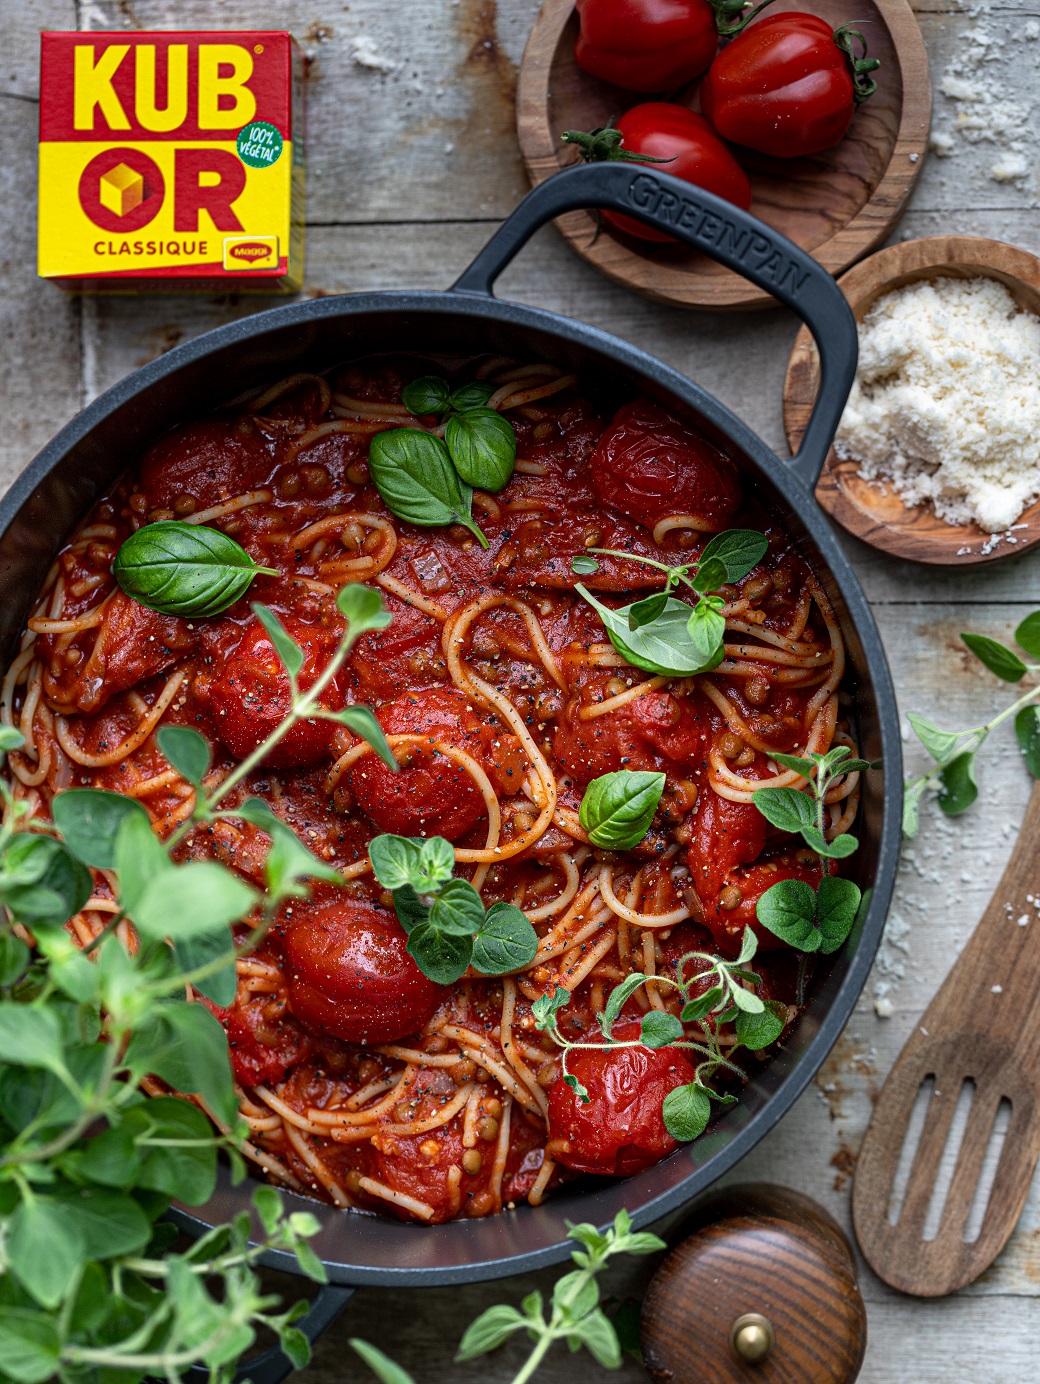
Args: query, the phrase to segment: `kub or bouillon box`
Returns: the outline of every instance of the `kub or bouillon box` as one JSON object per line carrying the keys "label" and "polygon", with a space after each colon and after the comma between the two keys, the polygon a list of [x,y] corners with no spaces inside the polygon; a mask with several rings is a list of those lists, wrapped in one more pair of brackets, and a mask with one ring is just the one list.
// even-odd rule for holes
{"label": "kub or bouillon box", "polygon": [[303,260],[302,53],[287,32],[42,32],[39,166],[39,274],[68,288],[119,291],[202,289],[295,289],[301,285]]}

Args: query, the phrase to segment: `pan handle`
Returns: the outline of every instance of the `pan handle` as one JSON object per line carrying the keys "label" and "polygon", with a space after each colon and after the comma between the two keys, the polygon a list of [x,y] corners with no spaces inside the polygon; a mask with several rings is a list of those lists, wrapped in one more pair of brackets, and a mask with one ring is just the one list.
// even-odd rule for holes
{"label": "pan handle", "polygon": [[592,207],[622,212],[670,233],[743,276],[793,310],[809,328],[818,346],[822,380],[800,450],[787,464],[811,492],[822,469],[854,379],[858,352],[857,329],[850,307],[831,275],[804,251],[742,209],[673,175],[624,162],[603,162],[564,170],[538,185],[523,200],[451,288],[456,292],[490,296],[496,279],[538,228],[568,211]]}
{"label": "pan handle", "polygon": [[[354,1287],[324,1283],[298,1324],[312,1346],[337,1319],[356,1291]],[[263,1353],[240,1365],[234,1376],[234,1384],[281,1384],[295,1367],[276,1344]],[[211,1375],[207,1367],[194,1365],[181,1376],[185,1384],[206,1384]]]}

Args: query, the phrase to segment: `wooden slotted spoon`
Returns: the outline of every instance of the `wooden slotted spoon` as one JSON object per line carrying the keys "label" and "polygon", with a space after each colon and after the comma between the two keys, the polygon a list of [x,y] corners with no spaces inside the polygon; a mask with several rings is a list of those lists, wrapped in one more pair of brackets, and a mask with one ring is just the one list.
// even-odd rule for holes
{"label": "wooden slotted spoon", "polygon": [[[1040,1153],[1040,916],[1026,895],[1040,896],[1040,781],[1034,787],[1012,857],[976,929],[897,1060],[877,1100],[858,1161],[853,1192],[853,1220],[858,1241],[868,1263],[885,1282],[904,1292],[925,1297],[946,1295],[979,1277],[1003,1248],[1019,1219]],[[923,1238],[928,1214],[963,1083],[974,1083],[974,1093],[935,1238]],[[1001,1101],[1010,1103],[1009,1121],[978,1236],[970,1241],[964,1239]],[[892,1211],[897,1173],[919,1091],[929,1077],[935,1080],[901,1204]]]}

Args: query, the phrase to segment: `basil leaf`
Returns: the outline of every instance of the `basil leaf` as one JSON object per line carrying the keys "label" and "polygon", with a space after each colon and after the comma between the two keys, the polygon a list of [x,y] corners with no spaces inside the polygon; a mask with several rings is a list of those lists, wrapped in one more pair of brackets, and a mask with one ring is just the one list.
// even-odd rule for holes
{"label": "basil leaf", "polygon": [[821,934],[815,925],[816,895],[810,886],[803,881],[788,879],[776,883],[760,897],[756,906],[756,918],[768,930],[795,949],[807,952],[815,952],[821,944]]}
{"label": "basil leaf", "polygon": [[522,969],[533,961],[538,949],[538,936],[528,918],[520,909],[509,903],[499,902],[490,906],[483,923],[473,938],[472,964],[480,973],[495,975]]}
{"label": "basil leaf", "polygon": [[962,632],[960,637],[969,650],[995,675],[1005,681],[1013,683],[1018,682],[1024,675],[1027,670],[1026,666],[1016,654],[998,642],[986,636],[968,632]]}
{"label": "basil leaf", "polygon": [[847,938],[856,919],[861,899],[861,891],[853,881],[839,876],[829,876],[821,880],[817,895],[817,924],[821,932],[820,951],[825,954],[830,954],[842,946]]}
{"label": "basil leaf", "polygon": [[485,911],[479,894],[467,880],[452,879],[443,885],[430,905],[429,923],[442,933],[472,938],[484,923]]}
{"label": "basil leaf", "polygon": [[719,559],[725,565],[727,581],[734,582],[741,580],[762,560],[768,548],[768,541],[762,533],[753,530],[737,529],[717,534],[710,540],[701,554],[700,561],[701,566],[713,559]]}
{"label": "basil leaf", "polygon": [[578,575],[591,575],[597,573],[600,569],[600,565],[597,559],[587,554],[577,554],[571,560],[571,571]]}
{"label": "basil leaf", "polygon": [[1033,657],[1040,658],[1040,611],[1035,611],[1026,617],[1016,628],[1014,637],[1017,644]]}
{"label": "basil leaf", "polygon": [[938,795],[938,803],[942,811],[949,816],[957,816],[967,810],[974,802],[978,795],[974,767],[975,753],[967,751],[959,755],[944,768],[940,776],[942,786]]}
{"label": "basil leaf", "polygon": [[210,749],[205,739],[192,728],[183,726],[161,726],[156,733],[156,739],[163,754],[174,769],[197,788],[201,786],[202,780],[209,769],[211,761]]}
{"label": "basil leaf", "polygon": [[446,426],[445,441],[456,470],[465,483],[486,491],[498,491],[507,484],[513,473],[517,446],[515,432],[510,422],[493,410],[477,407],[450,417]]}
{"label": "basil leaf", "polygon": [[589,783],[579,808],[579,822],[595,846],[610,850],[627,850],[638,844],[647,835],[666,782],[666,774],[658,772],[619,770],[596,778]]}
{"label": "basil leaf", "polygon": [[1014,723],[1016,738],[1028,770],[1033,777],[1040,778],[1040,708],[1034,705],[1022,708],[1017,714]]}
{"label": "basil leaf", "polygon": [[726,583],[728,574],[725,563],[717,557],[713,557],[706,560],[702,558],[691,581],[694,589],[699,593],[704,593],[715,591]]}
{"label": "basil leaf", "polygon": [[0,899],[17,921],[30,924],[50,922],[60,926],[84,906],[92,891],[92,879],[89,871],[64,842],[52,837],[22,832],[10,838],[0,857]]}
{"label": "basil leaf", "polygon": [[690,615],[688,622],[688,635],[703,664],[707,664],[720,652],[725,631],[725,617],[720,613],[724,603],[716,596],[702,596]]}
{"label": "basil leaf", "polygon": [[815,828],[816,816],[813,802],[807,793],[791,788],[764,788],[755,791],[752,796],[752,802],[769,823],[780,830],[794,834],[800,833],[807,828]]}
{"label": "basil leaf", "polygon": [[274,569],[258,566],[243,548],[220,530],[180,521],[161,521],[143,526],[121,544],[111,571],[122,591],[137,602],[164,615],[188,617],[210,617],[225,611],[246,592],[256,574],[279,575]]}
{"label": "basil leaf", "polygon": [[450,406],[461,413],[484,407],[496,391],[496,386],[482,381],[474,381],[456,389],[450,396]]}
{"label": "basil leaf", "polygon": [[959,733],[945,731],[922,716],[912,712],[907,712],[907,719],[917,738],[932,757],[941,762],[951,753],[961,737]]}
{"label": "basil leaf", "polygon": [[66,844],[86,865],[108,870],[115,867],[115,838],[125,817],[136,814],[150,828],[150,822],[143,806],[137,801],[114,792],[95,789],[68,789],[57,794],[52,801],[51,812],[53,820]]}
{"label": "basil leaf", "polygon": [[683,1037],[683,1026],[677,1017],[669,1012],[652,1009],[642,1018],[640,1038],[644,1046],[655,1049],[664,1047]]}
{"label": "basil leaf", "polygon": [[781,1012],[782,1008],[776,1001],[768,1001],[761,1012],[755,1014],[744,1012],[740,1013],[735,1022],[736,1035],[741,1044],[751,1051],[760,1051],[769,1046],[779,1038],[785,1026],[785,1015]]}
{"label": "basil leaf", "polygon": [[384,501],[396,516],[421,527],[433,527],[460,523],[473,532],[484,549],[490,545],[471,517],[472,489],[459,478],[444,440],[415,429],[401,428],[377,433],[369,445],[369,466],[371,477]]}
{"label": "basil leaf", "polygon": [[473,947],[472,936],[445,932],[436,926],[431,918],[413,927],[408,938],[407,950],[427,977],[439,985],[450,985],[460,979],[469,966]]}
{"label": "basil leaf", "polygon": [[612,645],[631,665],[656,674],[669,675],[687,675],[704,671],[721,660],[721,649],[715,660],[706,663],[692,641],[688,629],[692,607],[677,598],[667,597],[663,611],[655,620],[634,630],[629,629],[627,606],[615,611],[603,604],[579,583],[574,588],[599,614]]}
{"label": "basil leaf", "polygon": [[707,1126],[711,1112],[710,1101],[706,1090],[695,1082],[672,1089],[666,1096],[662,1104],[662,1114],[665,1126],[671,1136],[681,1142],[689,1142],[697,1138]]}
{"label": "basil leaf", "polygon": [[450,392],[448,384],[444,379],[434,376],[423,376],[409,383],[402,391],[402,403],[414,416],[441,415],[450,405]]}
{"label": "basil leaf", "polygon": [[634,631],[656,619],[664,610],[668,598],[667,592],[663,591],[651,595],[627,607],[628,623],[629,629]]}
{"label": "basil leaf", "polygon": [[304,658],[303,650],[291,638],[273,611],[261,603],[252,603],[252,610],[266,631],[279,658],[291,679],[295,679],[303,666]]}

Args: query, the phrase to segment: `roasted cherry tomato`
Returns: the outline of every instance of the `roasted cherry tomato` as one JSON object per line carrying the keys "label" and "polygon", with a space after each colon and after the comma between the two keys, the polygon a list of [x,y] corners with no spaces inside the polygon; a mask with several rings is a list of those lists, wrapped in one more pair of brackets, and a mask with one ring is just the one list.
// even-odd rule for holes
{"label": "roasted cherry tomato", "polygon": [[854,38],[867,48],[862,34],[845,26],[835,31],[827,21],[810,14],[793,12],[766,16],[739,35],[717,56],[700,88],[701,109],[723,138],[779,159],[806,156],[825,150],[840,141],[848,130],[856,105],[873,93],[877,84],[866,75],[878,66],[877,60],[853,55]]}
{"label": "roasted cherry tomato", "polygon": [[406,949],[406,936],[393,912],[328,889],[315,888],[310,902],[294,901],[288,910],[282,937],[292,1012],[309,1028],[350,1042],[373,1044],[395,1041],[418,1032],[432,1015],[442,989],[424,975]]}
{"label": "roasted cherry tomato", "polygon": [[[256,749],[287,715],[292,701],[288,677],[264,627],[254,619],[209,689],[215,728],[223,743],[240,760]],[[264,765],[274,768],[297,768],[318,764],[328,755],[335,725],[329,721],[314,719],[296,723],[265,758]],[[318,678],[331,648],[330,635],[285,616],[281,621],[294,641],[304,650],[304,661],[299,674],[299,685],[305,692]],[[331,709],[344,705],[342,695],[334,679],[321,695],[321,703]]]}
{"label": "roasted cherry tomato", "polygon": [[[548,1155],[576,1171],[629,1177],[657,1163],[679,1145],[665,1127],[661,1107],[665,1096],[674,1088],[694,1081],[696,1069],[680,1049],[670,1047],[653,1050],[642,1047],[604,1048],[573,1050],[568,1059],[568,1069],[587,1090],[590,1100],[585,1104],[561,1076],[550,1088],[548,1118],[549,1132]],[[614,1035],[619,1039],[638,1038],[641,1025],[634,1021],[614,1025]]]}
{"label": "roasted cherry tomato", "polygon": [[272,997],[269,993],[250,996],[246,1003],[236,1002],[225,1010],[204,999],[204,1003],[219,1020],[227,1033],[229,1052],[235,1077],[242,1086],[281,1082],[288,1070],[304,1059],[311,1050],[311,1039],[290,1015],[271,1015]]}
{"label": "roasted cherry tomato", "polygon": [[415,734],[423,737],[424,743],[400,746],[395,752],[401,768],[395,773],[373,755],[364,755],[350,771],[348,783],[358,802],[383,831],[406,836],[442,836],[454,842],[487,813],[484,798],[468,771],[432,746],[436,740],[465,752],[485,769],[481,719],[457,690],[438,687],[407,693],[379,708],[376,714],[385,734]]}
{"label": "roasted cherry tomato", "polygon": [[[752,205],[752,189],[745,172],[705,119],[684,106],[668,102],[649,102],[632,107],[617,122],[590,133],[566,131],[562,139],[578,146],[587,162],[620,161],[647,163],[706,190],[746,210]],[[602,211],[603,221],[630,235],[653,242],[676,243],[676,238],[623,213]]]}
{"label": "roasted cherry tomato", "polygon": [[703,73],[718,50],[719,37],[716,25],[717,9],[706,0],[576,0],[581,30],[575,46],[575,59],[579,66],[593,75],[625,89],[640,92],[662,92],[682,85]]}
{"label": "roasted cherry tomato", "polygon": [[589,467],[597,497],[605,504],[652,530],[661,519],[671,515],[693,515],[707,531],[723,530],[741,502],[741,491],[735,467],[721,451],[659,406],[643,399],[622,407],[600,439]]}

